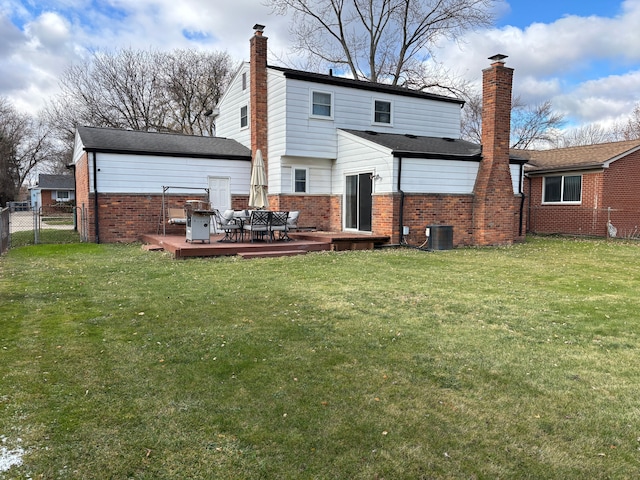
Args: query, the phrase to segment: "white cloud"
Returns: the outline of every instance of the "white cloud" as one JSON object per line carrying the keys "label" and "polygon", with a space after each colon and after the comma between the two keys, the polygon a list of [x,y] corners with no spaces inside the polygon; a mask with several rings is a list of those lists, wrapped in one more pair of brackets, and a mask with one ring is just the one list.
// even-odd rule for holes
{"label": "white cloud", "polygon": [[528,103],[538,103],[550,99],[556,109],[563,111],[571,122],[585,122],[618,117],[625,111],[629,114],[638,98],[639,86],[636,70],[640,67],[640,36],[637,29],[640,24],[640,0],[626,0],[619,15],[611,18],[567,16],[548,24],[534,23],[523,29],[511,26],[470,33],[460,42],[443,46],[437,59],[447,65],[458,66],[458,71],[469,80],[479,84],[482,69],[489,65],[488,57],[496,53],[508,54],[507,66],[514,68],[514,93]]}

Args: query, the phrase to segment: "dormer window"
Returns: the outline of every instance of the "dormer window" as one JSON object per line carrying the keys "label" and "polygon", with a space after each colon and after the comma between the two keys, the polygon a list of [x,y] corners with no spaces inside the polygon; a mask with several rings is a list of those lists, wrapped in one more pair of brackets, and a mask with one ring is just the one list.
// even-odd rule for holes
{"label": "dormer window", "polygon": [[390,101],[378,100],[374,100],[373,111],[374,109],[373,122],[375,124],[392,125],[392,105]]}
{"label": "dormer window", "polygon": [[332,101],[332,94],[328,92],[313,91],[311,99],[311,114],[313,117],[328,118],[332,118],[333,114]]}

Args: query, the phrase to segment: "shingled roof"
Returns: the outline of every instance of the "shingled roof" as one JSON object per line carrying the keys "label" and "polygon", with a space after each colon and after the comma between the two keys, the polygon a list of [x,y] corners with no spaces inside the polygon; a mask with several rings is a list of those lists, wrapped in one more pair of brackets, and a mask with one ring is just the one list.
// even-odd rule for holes
{"label": "shingled roof", "polygon": [[168,133],[158,133],[107,128],[87,127],[78,127],[78,131],[85,150],[106,153],[125,153],[141,155],[151,155],[200,158],[215,158],[251,160],[251,150],[232,139]]}
{"label": "shingled roof", "polygon": [[418,90],[415,90],[400,86],[373,82],[317,73],[303,71],[269,65],[268,68],[274,70],[282,72],[286,78],[301,80],[316,83],[333,85],[391,94],[421,98],[453,103],[464,105],[465,101],[459,98],[446,96]]}
{"label": "shingled roof", "polygon": [[601,168],[607,164],[640,149],[640,139],[624,141],[546,150],[512,150],[512,153],[527,159],[526,172],[534,174],[568,170],[586,170],[596,168]]}
{"label": "shingled roof", "polygon": [[[347,129],[343,129],[343,131],[390,149],[394,156],[423,158],[421,157],[446,159],[480,161],[482,157],[482,150],[480,145],[460,139],[441,137],[422,136],[407,134],[393,134],[370,131],[363,131]],[[525,163],[526,159],[511,155],[511,163]]]}
{"label": "shingled roof", "polygon": [[41,189],[48,190],[75,190],[75,181],[73,175],[63,175],[43,174],[39,174],[38,179],[37,187]]}

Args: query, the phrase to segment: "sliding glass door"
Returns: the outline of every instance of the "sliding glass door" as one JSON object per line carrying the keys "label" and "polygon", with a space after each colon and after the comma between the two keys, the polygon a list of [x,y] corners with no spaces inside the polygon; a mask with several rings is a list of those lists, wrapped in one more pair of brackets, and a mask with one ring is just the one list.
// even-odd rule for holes
{"label": "sliding glass door", "polygon": [[369,232],[372,230],[372,189],[373,183],[372,179],[373,173],[363,173],[359,174],[346,176],[345,201],[345,228]]}

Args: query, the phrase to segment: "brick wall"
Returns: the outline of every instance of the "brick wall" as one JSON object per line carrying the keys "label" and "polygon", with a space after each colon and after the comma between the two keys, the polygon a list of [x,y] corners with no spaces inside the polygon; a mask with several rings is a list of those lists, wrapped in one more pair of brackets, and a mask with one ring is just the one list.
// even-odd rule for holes
{"label": "brick wall", "polygon": [[292,211],[296,210],[300,211],[298,226],[302,228],[308,228],[312,227],[319,230],[330,231],[342,231],[340,209],[340,202],[338,197],[329,195],[269,195],[269,210]]}
{"label": "brick wall", "polygon": [[588,173],[582,175],[582,199],[580,205],[542,205],[542,191],[543,177],[529,177],[530,189],[529,221],[528,229],[531,233],[600,236],[607,236],[607,222],[609,218],[618,231],[618,237],[624,237],[640,231],[640,198],[637,194],[640,188],[640,152],[635,152],[610,164],[610,167],[602,172]]}
{"label": "brick wall", "polygon": [[262,153],[265,166],[265,170],[268,174],[267,128],[268,122],[267,87],[267,37],[262,36],[262,31],[257,30],[250,41],[250,119],[251,147],[252,155],[255,159],[256,150],[260,149]]}
{"label": "brick wall", "polygon": [[[80,236],[82,239],[91,239],[88,241],[95,241],[95,233],[93,211],[93,196],[89,196],[89,181],[88,154],[84,153],[80,160],[77,163],[75,167],[75,194],[77,210],[76,211],[76,222]],[[83,211],[85,217],[83,220]]]}
{"label": "brick wall", "polygon": [[513,235],[514,229],[513,221],[515,204],[509,162],[510,120],[513,69],[505,67],[502,61],[496,59],[490,68],[483,70],[482,142],[483,154],[474,188],[473,214],[471,220],[473,228],[473,245],[492,245],[511,244],[515,240]]}

